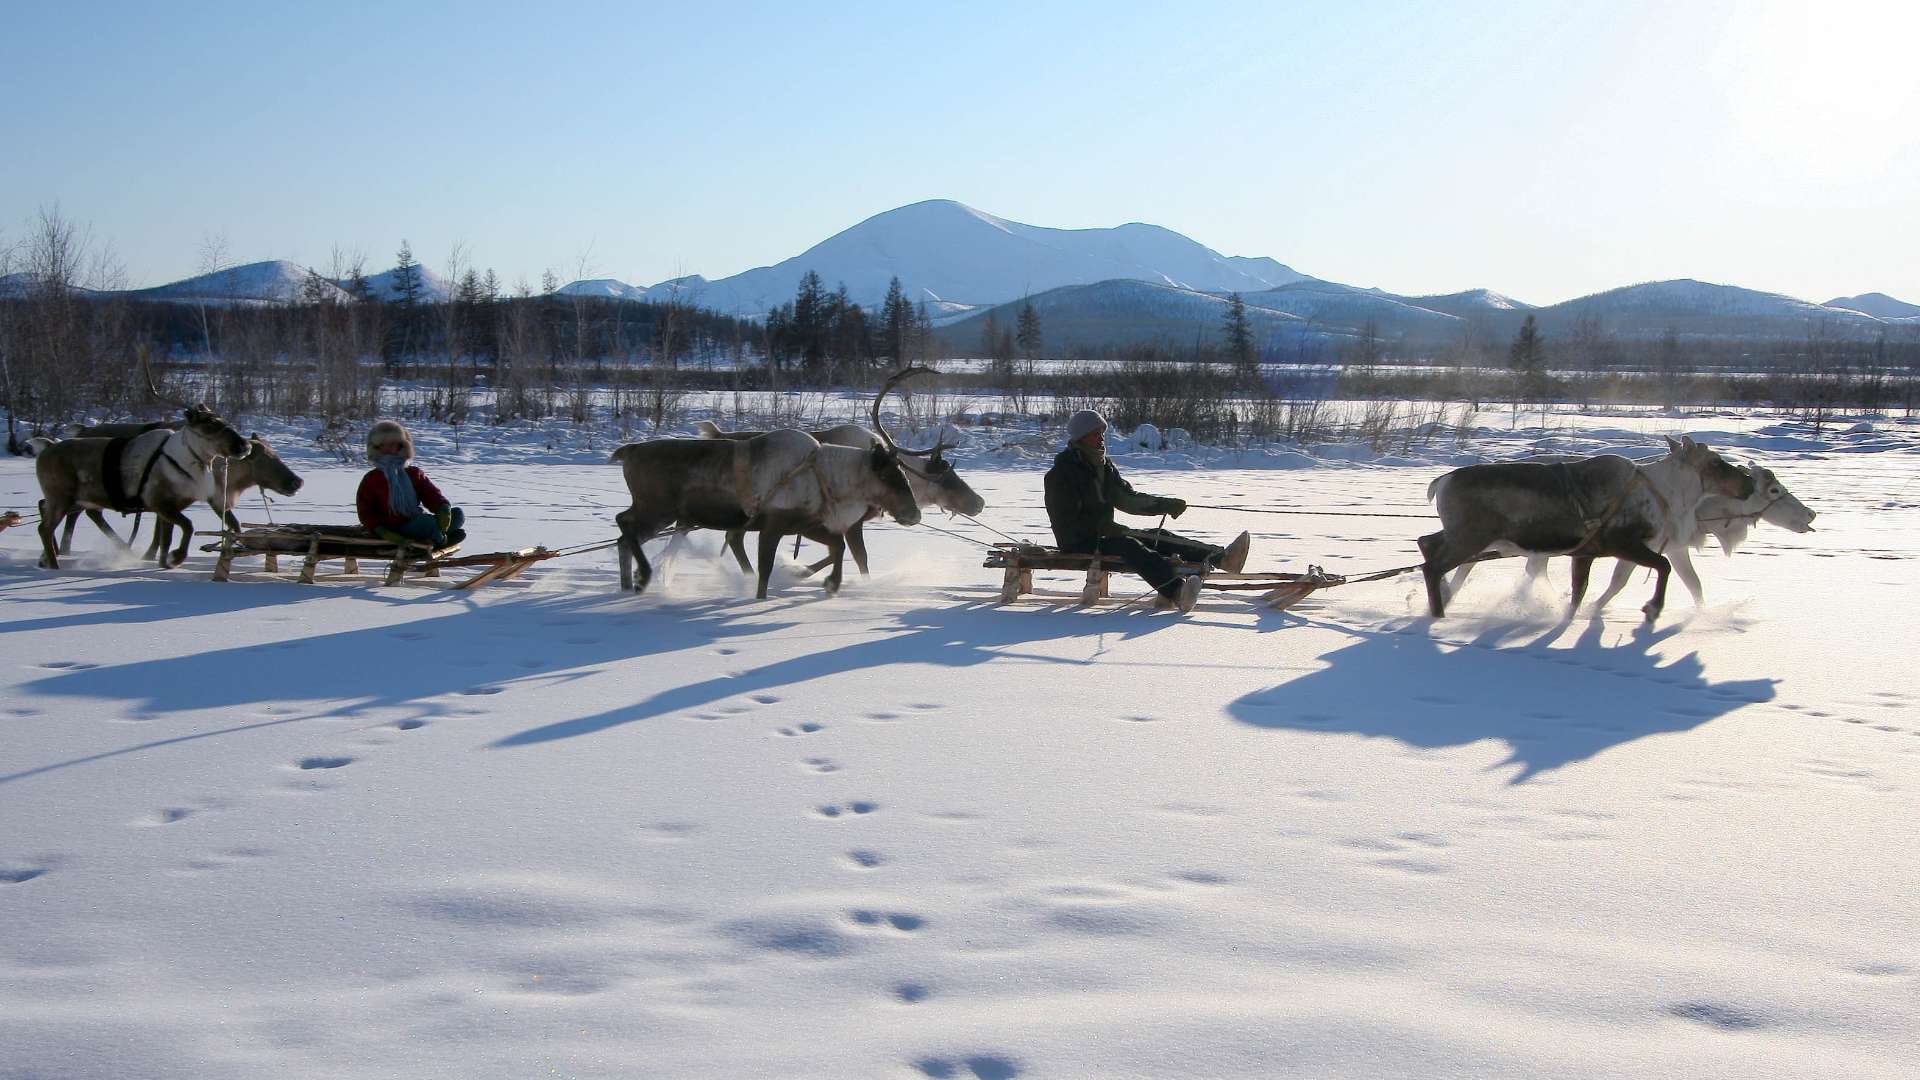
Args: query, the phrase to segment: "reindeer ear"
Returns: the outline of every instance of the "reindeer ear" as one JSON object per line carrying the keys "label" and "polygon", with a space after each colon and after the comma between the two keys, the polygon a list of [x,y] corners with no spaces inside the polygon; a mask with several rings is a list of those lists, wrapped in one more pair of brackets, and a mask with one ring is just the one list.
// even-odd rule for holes
{"label": "reindeer ear", "polygon": [[1670,436],[1663,436],[1670,453],[1677,453],[1681,450],[1681,446]]}
{"label": "reindeer ear", "polygon": [[250,433],[249,438],[251,440],[257,440],[261,438],[260,434],[257,431]]}

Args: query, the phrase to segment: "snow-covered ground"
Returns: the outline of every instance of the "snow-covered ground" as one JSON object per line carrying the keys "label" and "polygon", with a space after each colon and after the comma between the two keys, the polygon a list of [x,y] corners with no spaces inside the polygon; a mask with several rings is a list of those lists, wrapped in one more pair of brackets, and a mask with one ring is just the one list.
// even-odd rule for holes
{"label": "snow-covered ground", "polygon": [[[924,530],[870,529],[876,572],[833,599],[783,573],[765,602],[699,537],[645,597],[618,594],[610,551],[544,565],[519,583],[478,592],[208,580],[208,555],[166,574],[117,564],[86,523],[72,570],[38,571],[31,529],[0,535],[0,1077],[369,1077],[1912,1077],[1919,1025],[1920,685],[1911,673],[1920,546],[1920,428],[1896,422],[1819,437],[1779,421],[1712,417],[1683,428],[1772,467],[1821,517],[1806,537],[1761,527],[1732,559],[1701,555],[1708,604],[1697,611],[1677,585],[1660,626],[1639,626],[1640,580],[1599,619],[1557,620],[1566,571],[1528,592],[1511,562],[1478,570],[1446,620],[1426,619],[1417,576],[1337,589],[1284,614],[1209,595],[1194,616],[1027,601],[1002,609],[977,546]],[[1139,487],[1223,505],[1423,516],[1425,484],[1452,462],[1532,449],[1494,433],[1385,460],[1349,452],[1132,454],[1120,459]],[[457,460],[441,436],[423,432],[424,465],[470,512],[472,551],[609,536],[621,480],[599,449],[469,441]],[[1358,572],[1413,562],[1421,519],[1194,510],[1178,525],[1218,539],[1251,527],[1258,566]],[[962,456],[998,530],[1042,538],[1038,451],[982,446]],[[309,485],[279,519],[341,520],[360,472],[287,442]],[[1650,451],[1673,422],[1649,418],[1561,430],[1551,449]],[[33,505],[31,463],[0,459],[0,509]],[[992,540],[972,523],[933,517],[940,528]]]}

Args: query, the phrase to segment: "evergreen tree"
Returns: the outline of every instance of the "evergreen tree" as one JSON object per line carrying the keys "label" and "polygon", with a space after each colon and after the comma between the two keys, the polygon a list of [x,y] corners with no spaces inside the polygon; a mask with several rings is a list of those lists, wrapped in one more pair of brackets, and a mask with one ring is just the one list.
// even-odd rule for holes
{"label": "evergreen tree", "polygon": [[1018,314],[1016,339],[1021,355],[1028,360],[1036,359],[1042,350],[1042,335],[1040,318],[1030,299],[1023,299],[1023,304]]}
{"label": "evergreen tree", "polygon": [[1012,374],[1007,361],[1011,354],[1002,354],[1001,343],[1004,337],[1001,325],[997,316],[997,309],[989,309],[982,324],[980,350],[981,354],[990,361],[990,370],[997,376],[1004,378]]}
{"label": "evergreen tree", "polygon": [[1251,328],[1244,303],[1239,293],[1235,292],[1230,295],[1224,326],[1227,354],[1236,374],[1247,380],[1257,379],[1259,375],[1258,357]]}
{"label": "evergreen tree", "polygon": [[826,355],[830,299],[817,272],[809,269],[803,276],[797,288],[792,310],[792,330],[803,367],[810,371],[819,370]]}
{"label": "evergreen tree", "polygon": [[417,338],[420,327],[418,305],[421,289],[420,271],[411,251],[409,242],[404,239],[397,254],[397,263],[393,273],[389,297],[396,310],[388,340],[388,360],[390,364],[404,363],[414,357],[418,347]]}
{"label": "evergreen tree", "polygon": [[1509,350],[1509,367],[1513,374],[1515,391],[1514,404],[1516,412],[1521,401],[1544,401],[1546,394],[1546,373],[1544,349],[1537,329],[1535,316],[1528,314]]}
{"label": "evergreen tree", "polygon": [[394,299],[404,310],[411,311],[419,302],[422,286],[420,269],[415,261],[408,242],[403,239],[397,258],[391,291]]}
{"label": "evergreen tree", "polygon": [[881,312],[881,337],[879,345],[880,354],[890,363],[899,366],[905,361],[914,321],[913,307],[906,301],[899,277],[894,276],[890,281]]}

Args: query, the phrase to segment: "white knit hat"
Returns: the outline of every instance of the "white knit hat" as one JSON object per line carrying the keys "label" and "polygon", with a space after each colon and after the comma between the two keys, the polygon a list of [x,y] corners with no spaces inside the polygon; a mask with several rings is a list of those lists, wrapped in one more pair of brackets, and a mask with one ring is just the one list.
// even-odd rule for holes
{"label": "white knit hat", "polygon": [[1098,412],[1091,410],[1080,410],[1071,415],[1066,425],[1067,439],[1069,443],[1076,442],[1088,434],[1098,431],[1105,431],[1108,426],[1106,421]]}

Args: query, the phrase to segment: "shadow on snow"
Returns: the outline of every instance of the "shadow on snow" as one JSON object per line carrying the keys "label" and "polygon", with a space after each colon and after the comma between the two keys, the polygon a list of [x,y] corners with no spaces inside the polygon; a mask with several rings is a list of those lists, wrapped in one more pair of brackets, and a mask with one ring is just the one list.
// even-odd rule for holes
{"label": "shadow on snow", "polygon": [[1615,646],[1602,645],[1603,623],[1593,620],[1572,648],[1548,648],[1566,627],[1556,626],[1530,641],[1515,640],[1530,628],[1490,627],[1466,642],[1437,637],[1435,624],[1423,618],[1394,630],[1371,632],[1341,628],[1357,640],[1324,656],[1325,667],[1234,701],[1227,710],[1235,719],[1256,727],[1347,733],[1394,739],[1409,746],[1431,749],[1498,739],[1509,747],[1508,757],[1491,768],[1518,765],[1513,784],[1643,737],[1687,731],[1748,704],[1772,700],[1776,679],[1709,682],[1697,652],[1664,662],[1650,650],[1684,628],[1678,623],[1657,631],[1640,630]]}

